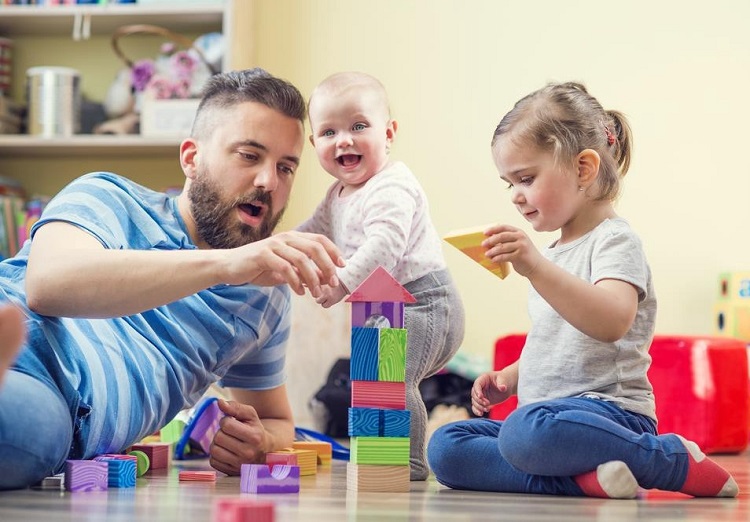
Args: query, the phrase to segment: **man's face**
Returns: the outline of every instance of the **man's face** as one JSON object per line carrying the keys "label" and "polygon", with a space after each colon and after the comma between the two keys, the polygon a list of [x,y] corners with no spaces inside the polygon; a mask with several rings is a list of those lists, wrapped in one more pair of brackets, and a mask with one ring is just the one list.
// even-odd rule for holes
{"label": "man's face", "polygon": [[203,243],[210,248],[233,248],[268,237],[281,219],[288,200],[303,144],[303,127],[301,122],[259,103],[247,102],[235,106],[219,115],[220,120],[210,137],[199,141],[192,180],[188,192],[191,213],[199,246]]}

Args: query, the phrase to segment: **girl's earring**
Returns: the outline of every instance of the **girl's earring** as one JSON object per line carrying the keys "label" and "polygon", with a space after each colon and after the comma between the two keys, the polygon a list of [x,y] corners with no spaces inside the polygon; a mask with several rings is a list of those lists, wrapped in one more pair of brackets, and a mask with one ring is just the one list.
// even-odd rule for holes
{"label": "girl's earring", "polygon": [[580,191],[584,191],[584,188],[581,186],[579,186],[578,190]]}

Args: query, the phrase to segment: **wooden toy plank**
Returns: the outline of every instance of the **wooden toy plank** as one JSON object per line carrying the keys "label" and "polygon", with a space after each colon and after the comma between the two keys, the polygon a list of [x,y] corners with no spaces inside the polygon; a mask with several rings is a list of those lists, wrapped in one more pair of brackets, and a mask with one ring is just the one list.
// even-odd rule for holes
{"label": "wooden toy plank", "polygon": [[356,464],[349,462],[347,465],[347,489],[351,491],[374,492],[410,492],[410,469],[408,465],[403,466],[381,465],[370,465]]}
{"label": "wooden toy plank", "polygon": [[373,381],[351,381],[351,407],[358,408],[372,408],[402,410],[406,409],[405,388],[405,382]]}
{"label": "wooden toy plank", "polygon": [[384,381],[401,382],[405,381],[405,372],[407,341],[407,329],[385,328],[379,330],[380,336],[379,342],[378,363],[378,381]]}
{"label": "wooden toy plank", "polygon": [[350,378],[353,380],[374,381],[378,380],[379,365],[378,360],[380,336],[380,330],[376,328],[357,327],[353,327],[351,331],[351,345]]}
{"label": "wooden toy plank", "polygon": [[410,440],[409,437],[370,437],[367,436],[363,437],[351,437],[350,462],[357,464],[390,465],[409,465]]}
{"label": "wooden toy plank", "polygon": [[409,437],[410,433],[410,410],[393,410],[369,408],[349,408],[348,413],[348,434],[350,437],[359,436],[400,437]]}

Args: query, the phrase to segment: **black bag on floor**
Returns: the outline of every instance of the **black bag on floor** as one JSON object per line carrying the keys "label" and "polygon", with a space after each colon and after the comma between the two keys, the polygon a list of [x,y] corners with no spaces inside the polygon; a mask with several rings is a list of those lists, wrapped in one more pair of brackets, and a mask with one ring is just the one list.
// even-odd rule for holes
{"label": "black bag on floor", "polygon": [[331,368],[325,384],[321,387],[310,401],[308,405],[311,411],[316,430],[335,438],[348,438],[348,409],[351,405],[350,358],[342,358],[337,360]]}

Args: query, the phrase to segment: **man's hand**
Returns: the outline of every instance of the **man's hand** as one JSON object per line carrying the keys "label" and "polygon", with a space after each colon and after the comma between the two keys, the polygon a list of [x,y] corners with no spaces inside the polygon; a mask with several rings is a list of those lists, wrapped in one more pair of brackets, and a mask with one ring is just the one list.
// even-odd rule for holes
{"label": "man's hand", "polygon": [[286,283],[299,295],[303,295],[307,287],[315,299],[321,296],[323,284],[333,287],[340,285],[336,273],[336,267],[343,267],[345,263],[337,247],[325,236],[318,234],[290,231],[276,234],[266,239],[248,244],[225,252],[227,273],[226,284],[240,284],[249,283],[264,286],[273,286]]}
{"label": "man's hand", "polygon": [[239,475],[242,463],[265,463],[265,455],[268,450],[268,435],[256,411],[252,406],[233,401],[218,400],[218,406],[226,415],[220,422],[220,429],[214,437],[210,450],[210,465],[220,471],[229,475]]}

